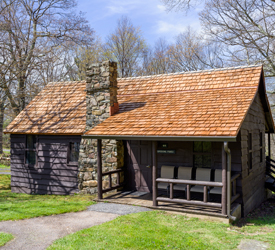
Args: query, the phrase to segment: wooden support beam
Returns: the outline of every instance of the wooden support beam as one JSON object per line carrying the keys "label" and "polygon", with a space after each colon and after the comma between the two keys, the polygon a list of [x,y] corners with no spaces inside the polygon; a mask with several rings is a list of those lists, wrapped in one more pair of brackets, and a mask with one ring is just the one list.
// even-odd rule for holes
{"label": "wooden support beam", "polygon": [[120,184],[120,172],[117,172],[117,184]]}
{"label": "wooden support beam", "polygon": [[208,200],[208,193],[207,186],[204,186],[204,195],[203,202],[205,202],[205,204]]}
{"label": "wooden support beam", "polygon": [[170,199],[173,199],[174,197],[174,192],[173,188],[174,184],[172,183],[170,183]]}
{"label": "wooden support beam", "polygon": [[153,200],[153,206],[158,206],[157,195],[157,181],[156,183],[157,175],[157,143],[158,142],[154,141],[152,143],[152,182]]}
{"label": "wooden support beam", "polygon": [[270,139],[271,141],[270,136],[270,132],[268,132],[268,157],[271,158],[271,142]]}
{"label": "wooden support beam", "polygon": [[222,207],[220,203],[214,203],[208,202],[206,203],[202,201],[190,201],[182,199],[172,199],[164,197],[157,197],[157,201],[167,202],[183,204],[196,205],[196,206],[211,207],[220,208]]}
{"label": "wooden support beam", "polygon": [[101,139],[97,139],[97,181],[98,195],[98,199],[102,199],[103,198],[102,191],[102,153],[101,155],[102,147],[102,141]]}
{"label": "wooden support beam", "polygon": [[158,178],[157,177],[156,181],[161,183],[165,183],[182,184],[196,185],[203,186],[217,187],[221,187],[223,186],[222,182],[219,182],[203,181],[190,180],[176,179]]}
{"label": "wooden support beam", "polygon": [[103,188],[102,193],[105,193],[116,189],[121,188],[124,186],[124,183],[119,184],[115,185],[110,188],[104,189]]}
{"label": "wooden support beam", "polygon": [[227,211],[227,189],[226,191],[227,186],[226,184],[227,176],[226,159],[226,153],[224,149],[224,145],[222,143],[222,184],[223,182],[222,191],[222,202],[221,200],[222,206],[222,214],[225,215],[226,215]]}
{"label": "wooden support beam", "polygon": [[186,193],[187,191],[186,197],[189,202],[191,198],[190,195],[190,186],[191,185],[187,184]]}
{"label": "wooden support beam", "polygon": [[109,186],[109,188],[112,188],[112,178],[110,173],[108,176]]}

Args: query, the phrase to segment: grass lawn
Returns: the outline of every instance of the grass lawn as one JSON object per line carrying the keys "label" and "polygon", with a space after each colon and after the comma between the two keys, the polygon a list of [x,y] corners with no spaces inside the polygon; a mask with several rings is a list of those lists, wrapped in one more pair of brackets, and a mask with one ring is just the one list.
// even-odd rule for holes
{"label": "grass lawn", "polygon": [[5,165],[1,164],[0,165],[0,170],[3,169],[10,169],[10,166]]}
{"label": "grass lawn", "polygon": [[0,232],[0,247],[4,245],[9,241],[13,239],[13,235],[6,233]]}
{"label": "grass lawn", "polygon": [[261,241],[269,244],[270,249],[275,249],[275,201],[266,209],[271,212],[267,214],[261,214],[265,208],[260,208],[256,218],[253,214],[249,217],[240,221],[235,225],[230,225],[217,222],[213,222],[192,218],[188,218],[181,215],[176,215],[158,211],[153,211],[127,215],[119,217],[112,221],[93,227],[89,229],[85,229],[55,241],[53,245],[48,248],[48,250],[68,249],[79,249],[83,250],[94,249],[110,249],[114,250],[123,249],[197,249],[236,249],[242,239],[252,239]]}
{"label": "grass lawn", "polygon": [[10,191],[10,175],[0,175],[0,221],[9,220],[16,220],[49,215],[80,211],[85,210],[87,206],[95,203],[92,200],[94,197],[90,195],[70,195],[66,196],[50,195],[37,195],[17,194]]}

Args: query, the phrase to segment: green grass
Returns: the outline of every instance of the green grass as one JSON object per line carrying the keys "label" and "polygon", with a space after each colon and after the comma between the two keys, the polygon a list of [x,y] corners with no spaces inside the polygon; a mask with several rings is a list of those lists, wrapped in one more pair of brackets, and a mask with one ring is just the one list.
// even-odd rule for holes
{"label": "green grass", "polygon": [[0,232],[0,247],[6,244],[6,243],[14,238],[12,234],[11,234]]}
{"label": "green grass", "polygon": [[48,248],[49,250],[68,249],[80,249],[84,250],[93,249],[110,249],[114,250],[123,249],[194,249],[198,250],[201,249],[235,249],[242,239],[253,239],[269,243],[271,249],[275,249],[275,224],[274,217],[270,220],[259,219],[253,223],[251,222],[242,227],[234,226],[222,223],[196,219],[197,218],[188,218],[181,215],[176,215],[158,211],[147,212],[127,215],[119,217],[112,221],[87,229],[85,229],[55,241],[53,245]]}
{"label": "green grass", "polygon": [[71,212],[75,212],[84,210],[90,205],[95,204],[92,200],[94,197],[90,195],[70,195],[66,196],[54,195],[37,195],[17,194],[10,191],[10,175],[0,175],[0,221],[9,220],[17,220],[36,217]]}
{"label": "green grass", "polygon": [[10,166],[4,165],[5,164],[0,164],[0,170],[3,169],[10,169]]}

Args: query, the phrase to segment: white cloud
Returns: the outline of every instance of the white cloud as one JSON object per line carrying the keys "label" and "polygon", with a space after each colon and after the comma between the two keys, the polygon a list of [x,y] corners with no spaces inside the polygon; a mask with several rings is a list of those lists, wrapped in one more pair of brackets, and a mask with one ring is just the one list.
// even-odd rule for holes
{"label": "white cloud", "polygon": [[157,22],[157,27],[158,25],[157,32],[160,33],[178,33],[182,32],[186,30],[186,26],[184,25],[172,23],[169,23],[165,21],[160,20],[160,21]]}
{"label": "white cloud", "polygon": [[157,5],[157,7],[161,12],[165,12],[166,11],[166,7],[163,5]]}
{"label": "white cloud", "polygon": [[109,9],[109,13],[110,15],[117,14],[127,14],[128,12],[127,8],[126,8],[122,6],[110,5],[112,6],[107,6],[108,11]]}

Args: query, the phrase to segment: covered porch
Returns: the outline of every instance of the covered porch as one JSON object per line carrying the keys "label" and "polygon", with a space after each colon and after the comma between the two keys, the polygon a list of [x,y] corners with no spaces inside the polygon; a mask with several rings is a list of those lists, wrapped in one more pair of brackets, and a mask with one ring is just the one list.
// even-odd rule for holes
{"label": "covered porch", "polygon": [[[163,177],[161,167],[159,167],[158,157],[160,150],[158,148],[158,141],[151,138],[147,141],[150,146],[146,151],[151,151],[150,156],[147,160],[147,167],[151,174],[151,181],[148,181],[149,185],[149,190],[134,190],[129,187],[129,181],[134,181],[134,179],[126,179],[127,165],[124,168],[105,172],[102,172],[102,158],[101,147],[103,138],[97,139],[98,149],[97,156],[98,168],[97,172],[98,186],[98,201],[106,201],[115,203],[135,205],[151,208],[186,213],[224,218],[234,220],[236,216],[240,216],[241,205],[235,201],[242,195],[237,192],[237,180],[240,176],[240,173],[231,173],[231,152],[228,146],[229,141],[234,142],[237,138],[225,138],[228,140],[224,142],[224,138],[196,138],[196,140],[212,142],[219,146],[219,154],[221,163],[218,169],[210,169],[212,177],[209,181],[202,181],[193,176],[191,179],[184,179],[177,174],[169,178]],[[221,171],[221,179],[215,181],[215,171]],[[217,194],[209,194],[212,188],[216,188],[222,190]],[[191,191],[194,186],[201,188],[202,192],[198,193]],[[175,190],[176,185],[184,186],[184,190]],[[108,180],[108,186],[103,188],[103,179]],[[163,190],[159,189],[162,183],[167,189]],[[192,166],[193,172],[201,168]],[[192,138],[183,138],[188,141]],[[125,140],[134,138],[122,138]],[[141,139],[146,142],[145,137]],[[114,139],[122,139],[120,138],[111,138]],[[140,140],[141,138],[135,138]]]}

